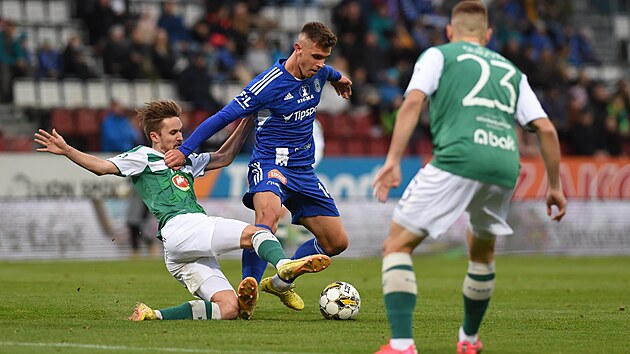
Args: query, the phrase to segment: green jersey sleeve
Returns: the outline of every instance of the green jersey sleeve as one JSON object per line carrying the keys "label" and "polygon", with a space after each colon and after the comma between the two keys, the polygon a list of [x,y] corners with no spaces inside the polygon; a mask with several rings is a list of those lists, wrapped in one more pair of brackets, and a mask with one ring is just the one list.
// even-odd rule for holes
{"label": "green jersey sleeve", "polygon": [[143,172],[149,163],[146,147],[138,146],[138,147],[116,156],[108,159],[110,161],[114,163],[124,177],[136,176]]}

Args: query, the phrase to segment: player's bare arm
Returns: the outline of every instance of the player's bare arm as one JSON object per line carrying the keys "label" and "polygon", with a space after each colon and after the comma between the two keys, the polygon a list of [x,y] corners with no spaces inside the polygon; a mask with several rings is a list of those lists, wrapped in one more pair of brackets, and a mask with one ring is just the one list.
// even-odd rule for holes
{"label": "player's bare arm", "polygon": [[211,153],[211,162],[206,166],[206,170],[221,168],[231,164],[242,148],[242,147],[253,127],[255,120],[253,117],[243,118],[236,129],[222,146],[215,152]]}
{"label": "player's bare arm", "polygon": [[349,99],[349,98],[352,94],[352,82],[349,78],[344,75],[342,75],[341,79],[337,81],[331,82],[330,82],[332,87],[334,88],[338,96],[340,96],[345,99]]}
{"label": "player's bare arm", "polygon": [[[566,212],[567,201],[562,190],[559,168],[560,162],[560,148],[557,133],[555,128],[549,119],[535,119],[530,125],[534,128],[539,140],[541,153],[546,167],[548,182],[548,188],[546,200],[548,214],[553,220],[558,221],[562,219]],[[552,206],[556,206],[558,210],[553,216]]]}
{"label": "player's bare arm", "polygon": [[375,177],[372,186],[374,188],[373,195],[378,201],[384,203],[387,199],[390,189],[398,187],[402,181],[400,162],[411,135],[417,124],[427,95],[418,90],[412,90],[405,98],[400,108],[396,121],[388,154],[384,165],[379,171]]}
{"label": "player's bare arm", "polygon": [[65,139],[54,129],[52,130],[52,134],[40,128],[39,132],[34,134],[34,141],[44,147],[36,149],[39,152],[48,152],[53,154],[65,156],[76,164],[97,175],[103,175],[112,174],[119,175],[120,173],[117,167],[110,161],[104,160],[92,155],[80,151],[74,148],[65,142]]}

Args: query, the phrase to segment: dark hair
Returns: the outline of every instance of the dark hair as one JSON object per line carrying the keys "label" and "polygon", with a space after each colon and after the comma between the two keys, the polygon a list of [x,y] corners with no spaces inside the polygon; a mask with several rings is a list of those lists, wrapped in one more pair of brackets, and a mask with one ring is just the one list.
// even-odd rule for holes
{"label": "dark hair", "polygon": [[145,108],[136,110],[137,116],[139,120],[139,124],[147,138],[150,139],[150,132],[159,132],[162,127],[163,120],[167,118],[176,117],[180,118],[182,111],[181,107],[175,101],[163,99],[164,100],[157,100],[146,103]]}
{"label": "dark hair", "polygon": [[487,11],[485,6],[482,1],[476,0],[464,0],[455,5],[452,10],[451,17],[455,17],[457,15],[462,13],[469,14],[478,14],[483,15],[483,17],[487,18]]}
{"label": "dark hair", "polygon": [[326,49],[334,46],[337,41],[337,37],[327,25],[320,22],[307,22],[303,27],[300,32],[300,34],[304,34],[308,39],[315,43],[318,47],[322,49]]}

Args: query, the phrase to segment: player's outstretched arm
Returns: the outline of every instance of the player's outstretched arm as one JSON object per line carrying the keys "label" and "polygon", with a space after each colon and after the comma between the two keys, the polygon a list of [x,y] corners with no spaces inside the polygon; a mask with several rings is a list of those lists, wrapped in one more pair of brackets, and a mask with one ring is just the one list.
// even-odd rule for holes
{"label": "player's outstretched arm", "polygon": [[83,168],[92,172],[97,175],[115,174],[119,175],[120,173],[117,167],[110,161],[104,160],[92,155],[80,151],[67,144],[62,136],[54,129],[52,130],[52,134],[40,128],[39,132],[34,134],[34,141],[39,144],[45,146],[36,150],[39,152],[48,152],[53,154],[65,156],[72,161]]}
{"label": "player's outstretched arm", "polygon": [[247,117],[241,121],[236,129],[222,146],[215,152],[211,153],[211,162],[206,166],[206,170],[221,168],[227,166],[232,163],[235,158],[240,151],[242,147],[253,127],[255,120],[253,117]]}
{"label": "player's outstretched arm", "polygon": [[[548,183],[548,188],[546,200],[548,214],[553,220],[558,221],[562,219],[566,212],[567,201],[562,189],[560,178],[560,158],[561,156],[559,142],[556,130],[552,123],[549,119],[535,119],[530,125],[534,128],[539,140],[541,153],[546,167]],[[556,206],[558,210],[555,215],[552,215],[552,206]]]}

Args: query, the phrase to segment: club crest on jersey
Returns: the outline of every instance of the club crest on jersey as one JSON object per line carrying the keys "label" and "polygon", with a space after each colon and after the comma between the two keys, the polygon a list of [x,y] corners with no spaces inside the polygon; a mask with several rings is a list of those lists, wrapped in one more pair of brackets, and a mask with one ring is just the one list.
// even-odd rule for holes
{"label": "club crest on jersey", "polygon": [[183,175],[179,174],[174,174],[171,180],[173,184],[179,189],[183,191],[188,191],[190,188],[188,181]]}
{"label": "club crest on jersey", "polygon": [[278,180],[282,183],[286,185],[287,181],[287,179],[281,172],[276,169],[273,169],[268,172],[267,178],[270,179],[274,178]]}
{"label": "club crest on jersey", "polygon": [[319,93],[321,90],[321,84],[319,79],[317,77],[314,81],[314,87],[316,92]]}
{"label": "club crest on jersey", "polygon": [[310,93],[310,89],[308,85],[306,84],[302,84],[299,90],[301,98],[297,100],[298,105],[299,104],[303,102],[305,102],[314,98],[315,97],[311,94]]}

